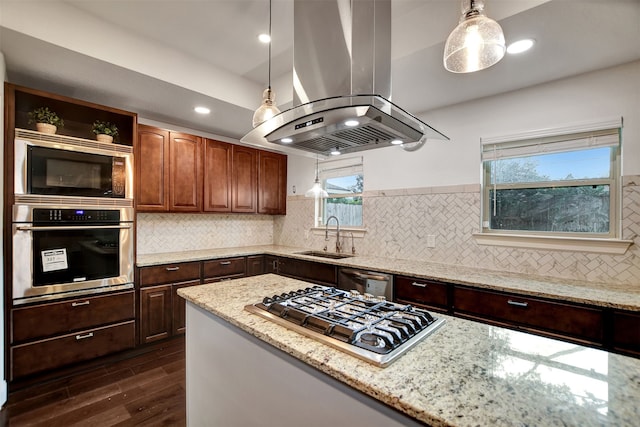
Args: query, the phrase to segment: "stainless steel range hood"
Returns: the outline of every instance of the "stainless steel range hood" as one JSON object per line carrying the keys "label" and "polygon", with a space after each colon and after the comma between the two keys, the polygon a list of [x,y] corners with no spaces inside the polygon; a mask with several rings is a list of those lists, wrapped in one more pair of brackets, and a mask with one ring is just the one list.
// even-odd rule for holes
{"label": "stainless steel range hood", "polygon": [[295,107],[285,111],[258,126],[242,138],[243,142],[261,145],[276,144],[325,156],[337,147],[343,154],[353,152],[389,146],[402,141],[406,146],[419,147],[428,139],[449,140],[446,136],[391,102],[391,0],[294,0],[294,59],[293,82]]}

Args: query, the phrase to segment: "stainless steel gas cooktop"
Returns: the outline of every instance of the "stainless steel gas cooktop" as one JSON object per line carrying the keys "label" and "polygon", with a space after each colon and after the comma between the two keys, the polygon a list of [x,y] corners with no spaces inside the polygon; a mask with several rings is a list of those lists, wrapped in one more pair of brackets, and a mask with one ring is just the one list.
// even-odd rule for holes
{"label": "stainless steel gas cooktop", "polygon": [[245,306],[245,310],[255,314],[381,367],[385,367],[395,360],[445,323],[444,319],[435,317],[429,312],[414,307],[385,301],[383,297],[377,297],[367,294],[362,295],[355,291],[344,291],[332,287],[315,286],[265,298],[262,302]]}

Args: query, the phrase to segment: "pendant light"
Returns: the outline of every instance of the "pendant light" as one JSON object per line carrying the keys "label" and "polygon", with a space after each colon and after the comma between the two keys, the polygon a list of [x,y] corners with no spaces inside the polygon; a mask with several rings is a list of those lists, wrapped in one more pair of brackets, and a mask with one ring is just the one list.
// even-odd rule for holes
{"label": "pendant light", "polygon": [[318,157],[316,157],[316,174],[315,181],[311,189],[305,192],[305,197],[314,198],[325,198],[330,197],[328,193],[322,186],[319,180],[319,174]]}
{"label": "pendant light", "polygon": [[275,103],[275,94],[271,87],[271,48],[272,40],[271,36],[272,30],[272,0],[269,0],[269,37],[270,39],[268,49],[268,87],[264,90],[262,103],[258,109],[254,112],[252,124],[254,128],[265,121],[270,119],[280,113],[280,112]]}
{"label": "pendant light", "polygon": [[485,16],[484,9],[484,0],[461,0],[462,15],[458,25],[449,36],[446,42],[443,60],[445,69],[455,73],[467,73],[482,70],[495,64],[503,58],[506,50],[504,35],[501,27],[497,22]]}

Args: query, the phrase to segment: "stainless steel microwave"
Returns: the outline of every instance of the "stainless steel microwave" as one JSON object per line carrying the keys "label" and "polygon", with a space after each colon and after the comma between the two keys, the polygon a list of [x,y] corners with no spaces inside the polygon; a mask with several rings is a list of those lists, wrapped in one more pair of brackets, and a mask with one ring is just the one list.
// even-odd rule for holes
{"label": "stainless steel microwave", "polygon": [[[35,132],[21,131],[16,134],[14,149],[15,169],[14,192],[16,196],[16,202],[35,202],[28,196],[45,197],[70,197],[109,198],[133,200],[133,172],[132,167],[133,155],[131,147],[57,135],[43,137]],[[28,198],[23,201],[23,195]]]}

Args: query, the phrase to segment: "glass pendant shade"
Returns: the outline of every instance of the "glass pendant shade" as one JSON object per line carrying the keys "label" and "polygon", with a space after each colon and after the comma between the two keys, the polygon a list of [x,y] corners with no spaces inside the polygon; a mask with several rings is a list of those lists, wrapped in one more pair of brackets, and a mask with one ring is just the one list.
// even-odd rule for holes
{"label": "glass pendant shade", "polygon": [[305,193],[305,197],[314,198],[326,198],[329,196],[326,190],[323,189],[320,182],[318,178],[316,176],[316,179],[311,189],[310,189]]}
{"label": "glass pendant shade", "polygon": [[445,69],[455,73],[466,73],[478,71],[489,67],[497,63],[504,57],[506,49],[504,34],[499,24],[495,21],[485,16],[483,10],[485,2],[478,0],[463,0],[463,13],[458,25],[449,36],[446,42],[443,60]]}
{"label": "glass pendant shade", "polygon": [[267,88],[263,93],[263,100],[261,106],[254,112],[253,119],[252,123],[254,128],[265,121],[270,119],[281,112],[276,106],[275,103],[275,93],[271,88]]}

